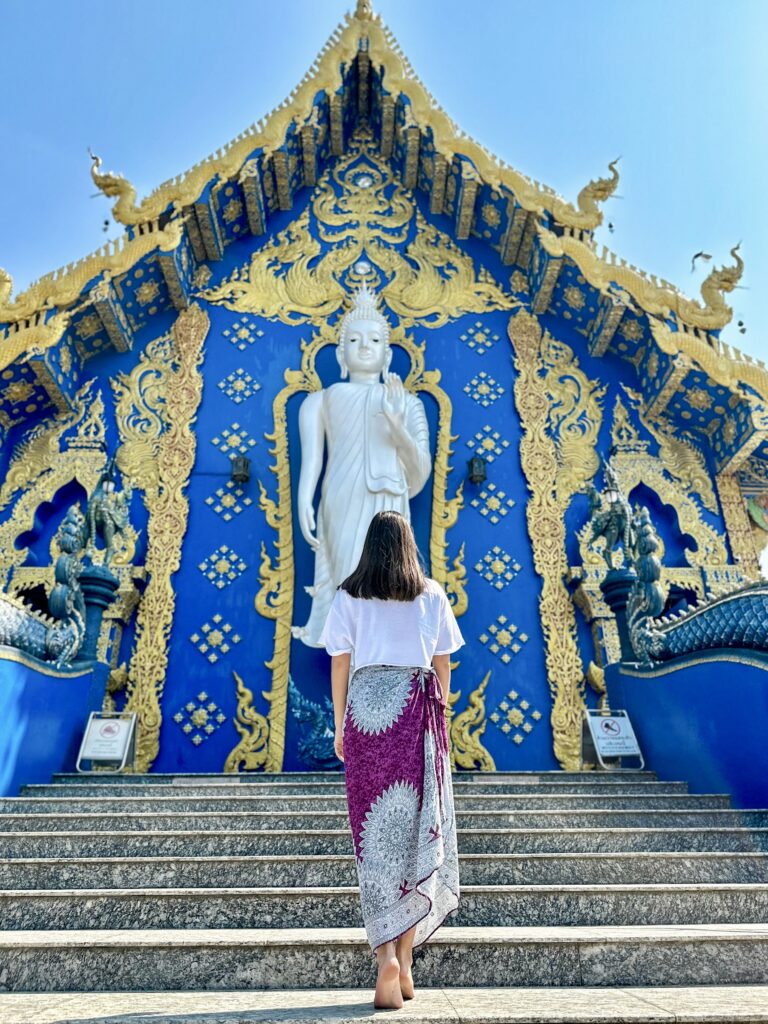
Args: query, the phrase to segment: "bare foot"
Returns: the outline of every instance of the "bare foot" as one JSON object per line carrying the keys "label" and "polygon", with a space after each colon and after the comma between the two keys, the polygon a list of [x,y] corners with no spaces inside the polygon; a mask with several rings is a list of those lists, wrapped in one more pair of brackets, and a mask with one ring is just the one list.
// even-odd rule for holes
{"label": "bare foot", "polygon": [[378,1009],[399,1009],[403,1007],[403,997],[400,990],[399,979],[400,966],[396,956],[393,955],[379,959],[378,974],[374,1000],[374,1007]]}
{"label": "bare foot", "polygon": [[403,942],[398,940],[396,947],[396,954],[399,966],[399,982],[401,993],[404,999],[409,1000],[414,998],[414,984],[412,974],[412,946]]}

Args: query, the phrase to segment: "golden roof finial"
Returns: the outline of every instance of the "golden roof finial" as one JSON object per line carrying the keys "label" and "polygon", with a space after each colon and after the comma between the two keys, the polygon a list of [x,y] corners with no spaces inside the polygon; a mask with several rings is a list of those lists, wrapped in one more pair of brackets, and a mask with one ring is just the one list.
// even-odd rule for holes
{"label": "golden roof finial", "polygon": [[599,210],[598,203],[604,202],[614,194],[619,181],[618,164],[620,157],[608,164],[610,177],[593,179],[580,192],[577,199],[577,205],[580,212],[594,214],[598,219],[599,224],[602,220],[602,214]]}
{"label": "golden roof finial", "polygon": [[357,0],[355,13],[355,17],[360,20],[370,20],[373,15],[373,10],[371,0]]}
{"label": "golden roof finial", "polygon": [[7,271],[0,267],[0,306],[3,306],[10,301],[13,285],[13,280],[11,276]]}

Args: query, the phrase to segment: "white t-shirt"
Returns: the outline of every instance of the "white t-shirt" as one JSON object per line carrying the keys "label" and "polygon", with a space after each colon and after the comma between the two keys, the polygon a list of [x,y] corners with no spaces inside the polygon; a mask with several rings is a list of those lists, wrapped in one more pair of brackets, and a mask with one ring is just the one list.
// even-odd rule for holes
{"label": "white t-shirt", "polygon": [[371,665],[430,667],[433,655],[454,653],[464,642],[448,599],[441,585],[434,580],[428,578],[426,590],[413,601],[404,601],[354,598],[345,591],[337,589],[320,640],[330,655],[350,653],[352,657],[352,671]]}

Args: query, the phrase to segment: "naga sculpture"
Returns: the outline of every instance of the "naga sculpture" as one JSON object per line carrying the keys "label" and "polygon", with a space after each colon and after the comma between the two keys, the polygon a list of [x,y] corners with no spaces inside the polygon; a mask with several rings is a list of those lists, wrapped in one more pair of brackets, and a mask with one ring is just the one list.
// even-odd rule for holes
{"label": "naga sculpture", "polygon": [[632,523],[632,513],[628,502],[621,489],[614,471],[608,461],[603,468],[606,486],[601,494],[592,484],[586,491],[590,501],[590,544],[602,536],[606,540],[602,554],[609,570],[613,569],[613,552],[620,541],[625,553],[625,559],[628,560],[633,546]]}
{"label": "naga sculpture", "polygon": [[617,615],[625,615],[630,646],[638,662],[645,667],[696,653],[729,649],[740,649],[768,654],[768,582],[738,584],[728,592],[713,595],[690,609],[687,604],[668,616],[659,618],[665,604],[665,595],[660,582],[662,566],[657,553],[661,544],[646,507],[635,514],[630,525],[631,545],[626,550],[630,566],[626,571],[633,581],[627,596],[625,611],[619,606],[614,606]]}
{"label": "naga sculpture", "polygon": [[96,549],[96,540],[101,537],[105,545],[103,565],[107,568],[115,552],[115,539],[117,535],[123,533],[129,525],[129,509],[132,491],[129,485],[122,491],[116,491],[115,458],[114,455],[107,464],[92,495],[88,500],[86,529],[84,544],[87,553],[91,558]]}
{"label": "naga sculpture", "polygon": [[85,521],[81,510],[76,506],[69,510],[56,536],[56,541],[61,551],[55,567],[55,584],[49,602],[52,618],[37,612],[22,601],[0,593],[0,645],[13,647],[42,661],[53,661],[58,669],[64,668],[75,660],[85,636],[85,604],[79,582],[81,566],[79,555],[81,550]]}
{"label": "naga sculpture", "polygon": [[298,741],[298,758],[311,770],[326,770],[337,769],[341,766],[334,750],[333,705],[328,696],[324,696],[324,706],[310,700],[300,693],[293,680],[289,677],[289,700],[292,713],[297,722],[308,725],[308,729]]}
{"label": "naga sculpture", "polygon": [[660,634],[653,628],[653,621],[663,610],[666,598],[660,582],[661,572],[661,562],[657,554],[660,544],[647,508],[643,506],[633,520],[634,543],[631,558],[636,577],[628,596],[626,611],[628,630],[632,647],[640,662],[648,664],[652,656],[661,650]]}

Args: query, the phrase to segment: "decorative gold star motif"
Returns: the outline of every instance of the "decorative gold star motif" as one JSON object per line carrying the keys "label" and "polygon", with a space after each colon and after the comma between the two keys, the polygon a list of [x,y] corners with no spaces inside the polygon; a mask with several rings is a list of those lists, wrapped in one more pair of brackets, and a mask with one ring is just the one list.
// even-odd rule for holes
{"label": "decorative gold star motif", "polygon": [[233,423],[230,428],[226,428],[221,431],[221,436],[214,437],[211,443],[223,453],[231,456],[235,454],[244,455],[257,444],[248,434],[246,430],[237,423]]}
{"label": "decorative gold star motif", "polygon": [[260,389],[261,385],[255,381],[253,377],[242,368],[238,368],[218,383],[218,387],[235,403],[239,404],[253,395]]}
{"label": "decorative gold star motif", "polygon": [[497,488],[495,484],[489,482],[478,495],[470,501],[470,505],[478,510],[482,516],[488,520],[491,524],[496,525],[503,519],[514,506],[514,501],[506,495],[504,491]]}
{"label": "decorative gold star motif", "polygon": [[482,457],[490,463],[500,456],[509,445],[509,441],[502,438],[499,432],[494,430],[490,425],[486,425],[471,438],[466,443],[472,453]]}
{"label": "decorative gold star motif", "polygon": [[149,305],[159,294],[160,289],[158,283],[151,279],[144,282],[136,289],[135,296],[138,303],[143,306]]}
{"label": "decorative gold star motif", "polygon": [[233,322],[232,326],[223,330],[222,334],[226,338],[240,351],[244,351],[248,346],[252,344],[259,338],[263,337],[264,331],[257,327],[256,322],[252,317],[243,316]]}
{"label": "decorative gold star motif", "polygon": [[200,692],[195,700],[190,700],[173,716],[173,720],[194,745],[198,746],[217,731],[227,719],[225,715],[214,701],[210,700],[206,692]]}
{"label": "decorative gold star motif", "polygon": [[527,700],[521,699],[517,691],[511,689],[506,696],[488,716],[491,722],[510,739],[518,745],[522,743],[527,735],[533,731],[534,726],[542,717],[540,712],[536,710],[529,712],[530,704]]}
{"label": "decorative gold star motif", "polygon": [[483,355],[499,341],[499,335],[485,329],[481,321],[476,321],[474,325],[470,326],[465,332],[460,335],[460,340],[479,355]]}
{"label": "decorative gold star motif", "polygon": [[521,649],[522,645],[527,642],[528,636],[524,633],[520,633],[514,623],[508,623],[507,616],[501,615],[488,628],[487,632],[482,633],[479,638],[481,643],[485,644],[492,653],[498,656],[504,664],[508,664]]}
{"label": "decorative gold star motif", "polygon": [[703,388],[693,387],[686,393],[686,400],[690,406],[700,411],[705,411],[711,408],[714,400],[712,395]]}
{"label": "decorative gold star motif", "polygon": [[233,198],[224,207],[222,212],[224,220],[229,224],[238,219],[241,215],[243,211],[243,206],[239,199]]}
{"label": "decorative gold star motif", "polygon": [[507,553],[497,546],[493,546],[473,568],[497,590],[502,590],[514,579],[521,569],[520,565]]}
{"label": "decorative gold star motif", "polygon": [[247,569],[247,565],[234,550],[226,545],[222,545],[197,566],[203,574],[217,589],[223,589],[236,579]]}
{"label": "decorative gold star motif", "polygon": [[224,486],[217,489],[215,493],[206,499],[206,504],[227,523],[252,504],[252,499],[246,495],[244,489],[229,479]]}
{"label": "decorative gold star motif", "polygon": [[504,394],[504,388],[491,376],[482,371],[468,382],[464,387],[464,391],[476,402],[484,407],[490,406],[500,397]]}
{"label": "decorative gold star motif", "polygon": [[225,655],[231,650],[231,646],[240,642],[241,638],[238,634],[232,632],[232,626],[224,621],[220,614],[215,614],[210,621],[203,624],[198,632],[191,634],[190,640],[199,652],[212,664],[218,661],[220,656]]}
{"label": "decorative gold star motif", "polygon": [[585,304],[585,297],[583,293],[578,287],[572,285],[565,288],[563,296],[565,303],[572,309],[579,310],[583,308]]}
{"label": "decorative gold star motif", "polygon": [[637,320],[633,318],[625,318],[619,328],[618,333],[628,341],[639,341],[643,336],[643,329],[641,323]]}
{"label": "decorative gold star motif", "polygon": [[482,218],[489,227],[494,228],[500,224],[501,220],[501,215],[497,207],[490,203],[485,203],[482,208],[481,213]]}
{"label": "decorative gold star motif", "polygon": [[85,340],[100,332],[103,328],[102,322],[96,313],[84,315],[74,326],[74,330],[80,340]]}

